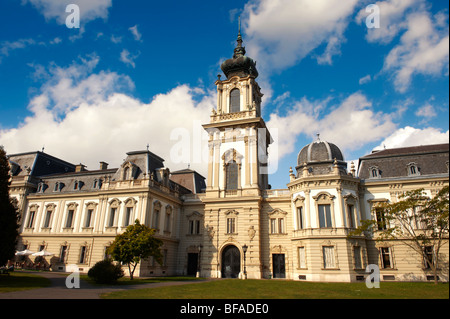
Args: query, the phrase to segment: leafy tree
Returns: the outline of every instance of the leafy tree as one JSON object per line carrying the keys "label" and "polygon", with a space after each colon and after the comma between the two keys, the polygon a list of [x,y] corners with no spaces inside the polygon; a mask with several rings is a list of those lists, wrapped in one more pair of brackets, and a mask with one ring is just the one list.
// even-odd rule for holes
{"label": "leafy tree", "polygon": [[153,256],[159,264],[162,264],[162,253],[160,247],[164,244],[161,240],[154,237],[155,231],[144,225],[140,224],[139,220],[136,220],[134,225],[128,226],[125,232],[119,235],[117,235],[114,241],[108,250],[108,252],[113,259],[127,265],[129,270],[131,280],[133,280],[133,275],[137,265],[138,265],[141,260]]}
{"label": "leafy tree", "polygon": [[438,282],[437,277],[441,255],[441,249],[449,240],[448,234],[449,228],[449,186],[444,186],[433,199],[425,196],[424,189],[419,189],[406,192],[399,197],[399,201],[394,203],[386,203],[380,206],[384,217],[377,221],[371,220],[364,220],[359,228],[350,234],[350,236],[364,234],[367,236],[375,236],[377,240],[391,240],[400,239],[399,242],[406,245],[415,251],[421,258],[426,266],[433,272],[435,284]]}
{"label": "leafy tree", "polygon": [[0,146],[0,244],[0,266],[4,265],[9,260],[13,258],[15,253],[15,248],[17,243],[19,223],[18,225],[19,215],[9,195],[9,186],[11,182],[9,172],[9,163],[4,150],[2,146]]}

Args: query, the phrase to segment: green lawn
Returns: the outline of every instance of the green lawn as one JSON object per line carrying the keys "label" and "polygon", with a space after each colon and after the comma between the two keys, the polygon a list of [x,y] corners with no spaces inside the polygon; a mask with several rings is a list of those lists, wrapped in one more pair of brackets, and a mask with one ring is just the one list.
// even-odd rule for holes
{"label": "green lawn", "polygon": [[11,272],[9,276],[7,275],[0,275],[0,293],[12,292],[15,291],[33,289],[38,288],[42,288],[50,286],[50,280],[41,276],[27,273],[17,272]]}
{"label": "green lawn", "polygon": [[140,289],[114,292],[101,297],[111,299],[117,298],[124,299],[130,298],[135,299],[368,299],[449,299],[449,284],[415,283],[381,283],[379,288],[368,289],[364,283],[320,283],[289,281],[267,280],[215,280],[205,283],[197,283],[179,286]]}

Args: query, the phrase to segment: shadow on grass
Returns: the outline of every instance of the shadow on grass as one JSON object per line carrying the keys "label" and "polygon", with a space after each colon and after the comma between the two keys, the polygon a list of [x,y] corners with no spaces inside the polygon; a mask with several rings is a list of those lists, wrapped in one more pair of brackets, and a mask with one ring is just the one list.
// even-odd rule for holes
{"label": "shadow on grass", "polygon": [[50,280],[41,276],[28,273],[14,272],[10,272],[10,275],[0,275],[0,293],[4,293],[9,292],[27,290],[32,289],[49,287],[51,283]]}

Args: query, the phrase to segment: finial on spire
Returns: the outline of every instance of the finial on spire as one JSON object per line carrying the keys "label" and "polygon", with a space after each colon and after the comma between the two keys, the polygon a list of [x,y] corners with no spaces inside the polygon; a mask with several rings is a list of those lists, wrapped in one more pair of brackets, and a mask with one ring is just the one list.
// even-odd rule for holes
{"label": "finial on spire", "polygon": [[320,133],[316,133],[318,143],[320,140]]}
{"label": "finial on spire", "polygon": [[238,19],[239,23],[238,21],[238,35],[237,40],[238,44],[237,47],[240,48],[242,47],[242,44],[243,40],[242,42],[241,29],[241,19],[239,15]]}

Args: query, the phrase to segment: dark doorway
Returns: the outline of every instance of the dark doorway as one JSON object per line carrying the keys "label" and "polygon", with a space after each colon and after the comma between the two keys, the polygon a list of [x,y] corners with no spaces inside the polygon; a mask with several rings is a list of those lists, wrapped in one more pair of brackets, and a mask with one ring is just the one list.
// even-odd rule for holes
{"label": "dark doorway", "polygon": [[190,276],[196,276],[198,264],[198,253],[188,253],[188,260],[187,275]]}
{"label": "dark doorway", "polygon": [[273,254],[273,278],[286,278],[285,269],[285,255],[283,254]]}
{"label": "dark doorway", "polygon": [[223,250],[222,257],[222,278],[238,278],[240,270],[240,252],[238,248],[236,246],[230,245]]}

